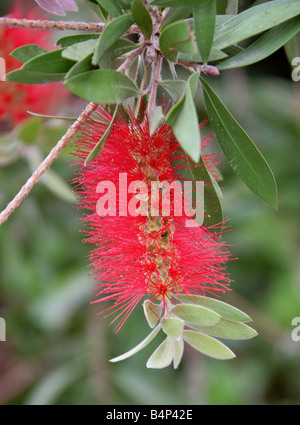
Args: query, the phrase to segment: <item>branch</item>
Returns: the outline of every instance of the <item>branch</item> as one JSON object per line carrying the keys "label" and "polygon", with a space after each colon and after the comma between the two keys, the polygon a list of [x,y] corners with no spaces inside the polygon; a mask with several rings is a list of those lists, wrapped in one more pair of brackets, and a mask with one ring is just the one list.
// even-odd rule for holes
{"label": "branch", "polygon": [[101,32],[105,26],[105,23],[101,23],[68,21],[60,21],[38,20],[34,20],[20,19],[12,18],[0,17],[0,26],[7,27],[14,27],[34,29],[63,30],[89,31],[92,32]]}
{"label": "branch", "polygon": [[52,149],[48,155],[29,179],[12,201],[7,205],[6,209],[1,212],[0,217],[0,225],[4,223],[8,218],[20,204],[22,201],[29,193],[40,178],[51,165],[57,158],[62,150],[62,149],[66,147],[70,141],[74,136],[81,125],[85,122],[92,112],[99,106],[95,103],[90,103],[78,118],[71,126],[66,133],[53,149]]}

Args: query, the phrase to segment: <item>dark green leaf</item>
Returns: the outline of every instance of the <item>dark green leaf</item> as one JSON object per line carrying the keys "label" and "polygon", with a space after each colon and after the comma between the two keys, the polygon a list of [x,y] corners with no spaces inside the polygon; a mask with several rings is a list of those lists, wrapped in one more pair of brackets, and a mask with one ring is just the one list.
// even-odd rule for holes
{"label": "dark green leaf", "polygon": [[183,336],[184,340],[190,344],[194,348],[204,354],[211,357],[222,360],[231,359],[235,357],[234,353],[225,345],[216,339],[204,334],[194,331],[187,330],[183,332]]}
{"label": "dark green leaf", "polygon": [[181,98],[182,98],[186,90],[186,81],[182,80],[164,80],[159,82],[159,85],[165,89],[170,95],[174,101],[175,102],[176,102]]}
{"label": "dark green leaf", "polygon": [[205,102],[212,127],[219,142],[231,166],[236,173],[252,191],[271,206],[277,209],[277,190],[274,176],[269,166],[257,148],[249,137],[228,110],[205,80],[200,77],[203,86]]}
{"label": "dark green leaf", "polygon": [[62,53],[63,49],[59,49],[54,51],[44,53],[40,55],[34,57],[28,61],[23,65],[21,69],[24,70],[33,72],[51,74],[49,73],[63,74],[67,73],[74,64],[74,62],[69,60],[62,57]]}
{"label": "dark green leaf", "polygon": [[28,44],[30,45],[25,45],[17,48],[9,54],[22,63],[24,63],[32,58],[48,51],[44,49],[37,45],[33,44]]}
{"label": "dark green leaf", "polygon": [[121,38],[115,42],[109,49],[105,51],[105,55],[102,55],[101,59],[99,60],[99,64],[100,68],[104,69],[110,67],[112,61],[134,49],[139,47],[139,45],[132,42],[126,39]]}
{"label": "dark green leaf", "polygon": [[5,77],[7,81],[23,84],[40,84],[57,82],[63,80],[65,76],[65,73],[53,73],[37,72],[33,72],[21,69],[19,69],[8,73]]}
{"label": "dark green leaf", "polygon": [[115,110],[110,123],[109,124],[106,130],[103,135],[97,143],[89,154],[84,163],[85,166],[97,157],[102,151],[105,145],[115,119],[118,109],[118,105],[116,105]]}
{"label": "dark green leaf", "polygon": [[152,19],[147,9],[142,0],[133,0],[131,6],[132,17],[142,32],[144,34],[145,38],[149,40],[153,31],[153,26]]}
{"label": "dark green leaf", "polygon": [[65,79],[69,79],[74,76],[91,70],[95,70],[97,68],[93,66],[91,62],[93,53],[91,53],[85,57],[81,60],[74,64],[74,66],[70,69],[66,75]]}
{"label": "dark green leaf", "polygon": [[200,2],[206,1],[204,0],[153,0],[149,3],[152,4],[154,4],[158,6],[165,7],[179,7],[194,6],[198,6]]}
{"label": "dark green leaf", "polygon": [[160,369],[169,366],[172,361],[173,357],[173,346],[172,341],[168,336],[164,341],[154,352],[150,357],[147,362],[146,366],[148,367],[146,368],[151,368]]}
{"label": "dark green leaf", "polygon": [[118,0],[97,0],[97,1],[101,7],[102,6],[111,16],[116,17],[120,16],[122,13],[121,7],[120,6]]}
{"label": "dark green leaf", "polygon": [[205,333],[213,336],[222,338],[231,339],[236,339],[243,340],[252,338],[257,336],[257,332],[253,329],[243,323],[227,320],[222,318],[216,325],[210,326],[201,326],[193,325],[192,327]]}
{"label": "dark green leaf", "polygon": [[106,51],[116,42],[133,23],[133,19],[131,14],[127,14],[118,17],[110,22],[102,32],[97,44],[94,54],[92,62],[96,66],[99,62],[99,61]]}
{"label": "dark green leaf", "polygon": [[110,362],[117,362],[125,359],[132,356],[133,355],[140,351],[150,343],[158,333],[161,328],[161,327],[160,323],[159,325],[155,327],[149,335],[140,343],[135,347],[129,351],[125,353],[124,354],[110,360]]}
{"label": "dark green leaf", "polygon": [[193,304],[181,303],[183,304],[179,304],[172,308],[172,314],[185,321],[191,323],[199,325],[206,326],[214,325],[222,318],[219,314],[212,310],[202,306]]}
{"label": "dark green leaf", "polygon": [[206,63],[209,57],[213,42],[215,29],[216,17],[216,0],[206,0],[198,3],[200,4],[193,9],[194,23],[195,36],[199,52],[204,63]]}
{"label": "dark green leaf", "polygon": [[218,69],[227,69],[250,65],[263,59],[269,56],[281,47],[291,38],[300,31],[300,18],[297,17],[277,26],[266,33],[244,50],[238,54],[226,60],[218,65]]}
{"label": "dark green leaf", "polygon": [[98,34],[75,34],[77,35],[68,36],[60,38],[56,43],[56,45],[60,46],[61,48],[65,48],[81,42],[86,41],[93,39],[97,39],[101,36]]}
{"label": "dark green leaf", "polygon": [[78,62],[85,58],[87,55],[93,53],[95,49],[98,40],[96,39],[93,39],[81,42],[80,42],[70,46],[64,49],[62,53],[62,56],[67,59]]}
{"label": "dark green leaf", "polygon": [[192,42],[191,28],[189,22],[186,20],[182,20],[173,23],[167,26],[163,29],[159,38],[160,49],[165,57],[173,62],[177,61],[179,51],[187,53],[191,55],[195,54],[196,51]]}
{"label": "dark green leaf", "polygon": [[214,47],[221,49],[260,33],[300,14],[300,0],[273,0],[250,8],[239,14],[228,21],[223,25],[217,28],[216,31],[214,43]]}
{"label": "dark green leaf", "polygon": [[167,26],[174,22],[188,18],[192,13],[192,7],[180,7],[178,8],[170,8],[168,12],[163,20],[160,28],[162,29]]}
{"label": "dark green leaf", "polygon": [[90,102],[94,102],[104,104],[117,103],[121,102],[127,98],[132,96],[136,96],[139,94],[139,90],[130,78],[114,70],[96,70],[83,73],[70,78],[71,79],[66,80],[65,84],[68,89],[75,94]]}

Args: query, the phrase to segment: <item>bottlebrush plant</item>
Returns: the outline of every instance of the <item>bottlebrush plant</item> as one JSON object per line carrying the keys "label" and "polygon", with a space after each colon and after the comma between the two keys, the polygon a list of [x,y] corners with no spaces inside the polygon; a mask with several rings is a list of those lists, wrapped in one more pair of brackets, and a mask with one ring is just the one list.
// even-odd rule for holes
{"label": "bottlebrush plant", "polygon": [[[141,303],[151,332],[137,347],[111,361],[122,360],[134,354],[150,343],[162,329],[165,339],[148,359],[147,368],[164,368],[172,363],[176,369],[181,361],[185,342],[204,354],[219,359],[231,359],[235,355],[220,339],[250,339],[257,333],[245,323],[252,321],[247,314],[221,300],[222,293],[229,291],[230,279],[225,267],[232,258],[222,235],[228,228],[221,209],[222,190],[219,186],[219,158],[207,149],[213,140],[217,141],[233,170],[251,190],[271,207],[277,209],[277,189],[272,171],[261,153],[212,88],[209,79],[217,78],[223,70],[247,66],[266,58],[296,36],[300,29],[300,0],[273,0],[239,11],[238,0],[228,0],[226,12],[220,15],[217,0],[84,0],[99,17],[99,22],[30,20],[7,17],[0,18],[0,27],[14,27],[82,31],[57,40],[58,50],[41,51],[38,45],[21,46],[10,54],[23,62],[22,68],[6,74],[6,80],[19,84],[49,84],[60,81],[74,94],[88,102],[87,107],[0,216],[0,223],[5,221],[69,142],[73,140],[76,171],[74,183],[85,225],[86,240],[94,245],[91,257],[92,273],[99,283],[99,293],[95,302],[100,302],[102,312],[118,331],[136,306]],[[204,123],[199,123],[195,100],[200,86],[213,132],[203,137]],[[52,13],[65,14],[64,10],[77,10],[76,1],[36,0],[39,5]],[[186,80],[177,77],[182,66],[190,73]],[[166,96],[159,100],[158,89]]]}

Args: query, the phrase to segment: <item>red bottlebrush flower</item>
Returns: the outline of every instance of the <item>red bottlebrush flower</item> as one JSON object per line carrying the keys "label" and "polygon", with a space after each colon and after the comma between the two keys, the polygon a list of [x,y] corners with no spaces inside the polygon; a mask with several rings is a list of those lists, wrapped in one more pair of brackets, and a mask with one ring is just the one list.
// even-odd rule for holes
{"label": "red bottlebrush flower", "polygon": [[[18,84],[6,81],[0,81],[0,129],[10,129],[15,125],[29,117],[28,110],[37,112],[43,114],[51,114],[58,98],[61,94],[66,92],[62,85],[58,83],[38,85],[30,85]],[[34,29],[20,28],[12,28],[0,27],[0,57],[4,59],[7,73],[21,66],[20,62],[9,55],[13,50],[23,45],[30,44],[37,44],[46,49],[53,47],[50,38],[51,35],[49,31],[38,31]],[[22,8],[16,3],[8,17],[32,19],[37,19],[38,15],[34,9],[29,12],[27,8],[24,13]]]}
{"label": "red bottlebrush flower", "polygon": [[[80,208],[87,209],[88,213],[82,220],[88,226],[86,242],[96,245],[90,256],[94,277],[101,281],[99,288],[100,301],[114,301],[113,305],[103,310],[109,315],[115,313],[116,317],[111,321],[119,320],[118,330],[142,298],[149,296],[152,301],[159,300],[164,310],[164,314],[168,315],[168,306],[175,302],[174,298],[181,294],[199,295],[229,291],[229,279],[225,266],[230,256],[225,244],[217,234],[212,234],[205,226],[186,227],[186,219],[190,218],[185,210],[177,215],[177,209],[180,203],[172,191],[168,197],[159,196],[154,204],[148,205],[153,193],[153,183],[162,185],[163,189],[178,179],[172,166],[174,158],[179,159],[175,153],[179,146],[168,126],[163,124],[150,136],[148,123],[139,124],[132,116],[128,123],[124,116],[117,116],[102,153],[86,166],[82,163],[104,133],[112,117],[100,106],[93,116],[82,128],[76,139],[76,148],[75,155],[81,160],[74,164],[80,168],[75,181],[80,202]],[[162,208],[170,201],[170,211],[166,214]]]}

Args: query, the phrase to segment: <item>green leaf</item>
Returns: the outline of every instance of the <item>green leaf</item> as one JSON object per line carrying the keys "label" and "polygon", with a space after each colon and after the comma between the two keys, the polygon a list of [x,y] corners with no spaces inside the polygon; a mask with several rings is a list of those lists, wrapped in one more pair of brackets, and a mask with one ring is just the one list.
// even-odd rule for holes
{"label": "green leaf", "polygon": [[174,369],[177,369],[178,365],[179,365],[182,358],[183,353],[184,349],[184,342],[182,336],[179,336],[178,338],[172,341],[173,343],[173,355],[174,355],[173,359],[173,363]]}
{"label": "green leaf", "polygon": [[83,41],[72,45],[64,49],[62,53],[62,57],[77,62],[83,60],[88,55],[94,52],[96,46],[98,41],[97,39],[90,39],[92,40]]}
{"label": "green leaf", "polygon": [[55,116],[43,114],[36,113],[31,111],[27,111],[29,114],[40,118],[53,119],[65,120],[70,121],[76,121],[77,119],[77,117],[71,117],[59,116]]}
{"label": "green leaf", "polygon": [[101,69],[109,68],[113,60],[139,47],[140,45],[134,43],[129,40],[120,38],[120,39],[115,42],[110,48],[105,51],[105,55],[103,55],[99,61],[99,65]]}
{"label": "green leaf", "polygon": [[100,36],[100,34],[75,34],[77,35],[67,36],[63,37],[58,40],[57,39],[56,45],[60,46],[61,48],[65,48],[81,42],[87,41],[93,39],[98,39]]}
{"label": "green leaf", "polygon": [[248,326],[243,323],[227,320],[222,318],[216,325],[210,326],[201,326],[193,325],[192,327],[200,331],[208,334],[214,336],[229,339],[246,340],[254,337],[258,334],[255,330]]}
{"label": "green leaf", "polygon": [[57,82],[63,80],[65,76],[65,73],[53,73],[37,72],[33,72],[21,69],[19,69],[8,73],[5,77],[7,81],[23,84],[40,84]]}
{"label": "green leaf", "polygon": [[231,166],[236,173],[252,191],[272,207],[277,209],[277,192],[276,183],[272,171],[260,152],[249,137],[228,110],[205,80],[200,77],[203,86],[205,102],[207,107],[208,113],[213,130]]}
{"label": "green leaf", "polygon": [[59,49],[54,51],[44,53],[40,55],[36,56],[29,60],[23,65],[21,69],[32,72],[44,73],[48,74],[53,73],[59,74],[58,73],[64,74],[68,72],[70,68],[74,65],[74,62],[64,58],[62,56],[63,49]]}
{"label": "green leaf", "polygon": [[182,80],[164,80],[159,82],[159,85],[165,89],[170,95],[175,102],[179,99],[183,97],[186,90],[186,81]]}
{"label": "green leaf", "polygon": [[89,154],[84,163],[84,167],[85,166],[97,157],[102,151],[105,145],[115,119],[118,109],[118,103],[115,108],[115,110],[111,120],[106,130],[103,135],[97,143]]}
{"label": "green leaf", "polygon": [[230,69],[249,65],[259,61],[269,56],[281,47],[300,31],[300,18],[297,17],[275,27],[267,32],[248,47],[236,55],[226,60],[218,65],[218,69]]}
{"label": "green leaf", "polygon": [[159,43],[162,54],[168,59],[174,62],[177,62],[178,55],[179,51],[187,53],[191,55],[195,54],[196,52],[195,46],[193,45],[192,40],[191,30],[190,23],[186,20],[180,20],[169,25],[165,27],[162,31],[159,38]]}
{"label": "green leaf", "polygon": [[101,6],[113,17],[117,17],[121,15],[122,14],[122,10],[119,4],[118,0],[96,0],[100,6]]}
{"label": "green leaf", "polygon": [[90,102],[94,102],[104,104],[119,103],[129,97],[139,95],[139,90],[130,78],[114,70],[96,70],[94,71],[90,71],[77,75],[66,80],[65,84],[68,89],[75,94]]}
{"label": "green leaf", "polygon": [[214,44],[214,47],[221,49],[246,39],[269,29],[289,19],[299,15],[300,11],[300,0],[274,0],[252,7],[237,15],[216,29]]}
{"label": "green leaf", "polygon": [[163,20],[160,27],[162,29],[167,26],[174,22],[188,18],[192,13],[192,8],[190,7],[180,7],[178,8],[170,8]]}
{"label": "green leaf", "polygon": [[226,15],[237,15],[238,13],[238,6],[239,0],[228,0],[227,5],[226,11]]}
{"label": "green leaf", "polygon": [[231,359],[235,357],[234,353],[225,345],[216,339],[204,334],[194,331],[187,330],[183,332],[183,339],[187,342],[194,348],[204,354],[211,357],[222,360]]}
{"label": "green leaf", "polygon": [[216,324],[221,318],[219,314],[212,310],[202,306],[193,304],[181,303],[183,304],[179,304],[172,308],[172,314],[176,315],[179,318],[187,322],[195,324],[204,326],[208,326]]}
{"label": "green leaf", "polygon": [[22,63],[24,63],[32,58],[48,51],[35,44],[30,44],[28,45],[20,46],[11,52],[10,55]]}
{"label": "green leaf", "polygon": [[162,7],[180,7],[193,6],[197,6],[202,2],[206,0],[153,0],[149,3]]}
{"label": "green leaf", "polygon": [[155,106],[149,113],[148,117],[149,125],[149,130],[150,136],[152,136],[158,127],[164,120],[165,117],[164,116],[161,106]]}
{"label": "green leaf", "polygon": [[129,351],[121,355],[110,360],[108,361],[113,362],[117,362],[125,359],[130,357],[140,351],[148,345],[155,337],[158,333],[161,328],[161,327],[160,323],[159,325],[155,327],[149,335],[140,343],[135,347]]}
{"label": "green leaf", "polygon": [[216,17],[216,0],[206,0],[199,3],[193,10],[194,22],[194,26],[196,41],[198,48],[199,52],[204,63],[206,63],[209,57],[213,42],[215,29]]}
{"label": "green leaf", "polygon": [[300,55],[300,33],[298,33],[285,44],[284,48],[288,59],[291,65],[294,66],[293,63],[294,58],[299,57]]}
{"label": "green leaf", "polygon": [[199,305],[204,306],[214,311],[220,315],[224,319],[240,322],[247,322],[252,321],[250,317],[245,313],[235,307],[234,307],[229,304],[219,300],[204,296],[194,295],[179,295],[180,301],[183,301],[185,303],[190,302],[194,302]]}
{"label": "green leaf", "polygon": [[102,57],[105,53],[124,33],[133,23],[133,19],[131,14],[126,14],[116,18],[109,23],[102,32],[97,44],[92,61],[93,65],[97,65]]}
{"label": "green leaf", "polygon": [[163,332],[173,340],[179,337],[182,333],[184,326],[184,321],[180,319],[173,317],[169,317],[167,318],[163,318],[161,321],[162,328]]}
{"label": "green leaf", "polygon": [[186,91],[184,97],[168,112],[166,119],[167,124],[172,125],[175,136],[183,149],[192,159],[196,164],[200,158],[201,142],[198,118],[196,109],[193,98],[195,94],[199,78],[199,73],[193,73],[189,78],[187,82]]}
{"label": "green leaf", "polygon": [[41,120],[35,116],[24,121],[21,126],[19,132],[19,137],[23,142],[27,144],[31,144],[35,142],[39,134],[41,126]]}
{"label": "green leaf", "polygon": [[145,315],[147,322],[151,328],[153,328],[159,319],[161,315],[162,311],[162,307],[158,305],[152,304],[154,303],[149,300],[145,300],[143,304],[144,315]]}
{"label": "green leaf", "polygon": [[132,17],[142,32],[144,34],[145,38],[149,40],[153,31],[153,26],[152,19],[147,9],[142,0],[133,0],[131,6]]}
{"label": "green leaf", "polygon": [[74,66],[70,69],[66,75],[65,79],[69,79],[74,76],[80,74],[84,73],[88,71],[94,70],[97,68],[93,66],[91,62],[93,53],[91,53],[89,54],[81,60],[74,64]]}
{"label": "green leaf", "polygon": [[147,361],[146,366],[148,368],[160,369],[169,366],[172,361],[173,357],[173,346],[172,341],[168,336],[163,342],[154,352]]}

